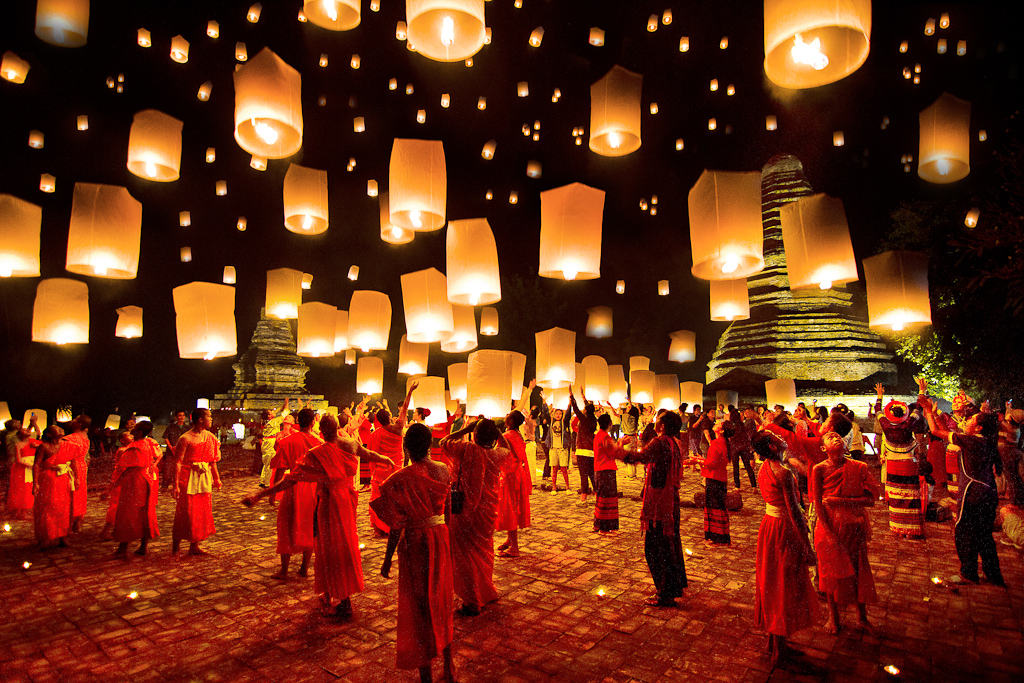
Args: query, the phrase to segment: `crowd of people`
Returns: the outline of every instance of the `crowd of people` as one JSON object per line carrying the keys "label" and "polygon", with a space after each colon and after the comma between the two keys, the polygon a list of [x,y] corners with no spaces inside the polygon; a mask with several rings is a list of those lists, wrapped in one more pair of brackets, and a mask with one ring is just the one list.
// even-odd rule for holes
{"label": "crowd of people", "polygon": [[[940,508],[953,509],[960,572],[949,581],[979,583],[978,559],[989,583],[1005,587],[992,530],[1002,489],[1013,510],[1024,504],[1021,474],[1021,429],[1024,412],[1008,403],[1002,413],[959,394],[949,414],[939,411],[921,380],[917,402],[887,401],[881,384],[868,416],[873,419],[881,476],[865,463],[866,440],[847,406],[784,408],[682,405],[676,410],[654,410],[651,406],[599,404],[569,391],[567,406],[549,406],[534,381],[502,420],[465,416],[461,410],[428,428],[426,410],[409,411],[415,381],[394,416],[385,403],[373,409],[366,399],[334,416],[309,409],[265,411],[256,445],[264,465],[258,491],[242,501],[246,506],[268,497],[277,507],[278,580],[287,580],[291,555],[302,555],[297,575],[306,576],[314,559],[315,591],[326,609],[342,621],[353,619],[352,596],[364,588],[357,527],[359,491],[369,492],[371,528],[388,543],[381,574],[389,578],[395,551],[399,557],[397,667],[419,669],[423,680],[431,680],[431,659],[443,656],[445,680],[453,680],[453,616],[474,617],[500,596],[493,582],[494,557],[519,557],[521,531],[531,526],[530,497],[534,490],[569,491],[570,462],[579,473],[579,505],[587,506],[593,493],[593,531],[603,535],[620,532],[618,469],[644,481],[639,523],[655,593],[647,601],[653,607],[674,607],[688,585],[681,536],[680,482],[687,467],[701,471],[705,544],[730,547],[728,467],[732,463],[734,489],[741,488],[741,467],[766,505],[756,547],[755,621],[769,636],[768,648],[775,660],[795,656],[788,638],[819,620],[818,592],[827,602],[827,632],[839,631],[845,606],[856,605],[860,628],[871,630],[866,607],[877,600],[868,553],[871,530],[865,510],[884,498],[891,532],[909,539],[922,537],[926,520]],[[211,411],[196,408],[188,425],[181,411],[157,442],[151,421],[134,422],[119,438],[102,537],[117,542],[115,557],[127,558],[129,543],[140,542],[135,554],[147,555],[149,542],[159,536],[156,508],[158,494],[169,489],[175,500],[172,553],[188,540],[190,555],[206,555],[202,543],[215,532],[211,493],[220,487],[220,440],[211,433]],[[32,519],[40,549],[66,545],[86,513],[90,418],[82,415],[63,428],[6,423],[3,436],[10,472],[7,506],[11,515]],[[507,537],[495,548],[494,533],[504,531]]]}

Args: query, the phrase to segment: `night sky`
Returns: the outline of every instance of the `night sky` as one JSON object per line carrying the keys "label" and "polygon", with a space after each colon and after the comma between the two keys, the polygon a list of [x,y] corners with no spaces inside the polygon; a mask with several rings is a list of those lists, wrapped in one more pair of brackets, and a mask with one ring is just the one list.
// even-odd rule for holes
{"label": "night sky", "polygon": [[[30,342],[32,306],[39,277],[0,281],[0,396],[17,416],[27,408],[69,404],[98,418],[116,409],[158,416],[232,387],[234,357],[207,362],[178,359],[171,289],[194,280],[220,282],[224,265],[237,267],[236,310],[239,354],[246,349],[264,300],[267,268],[292,267],[315,276],[303,301],[322,301],[346,310],[354,288],[390,293],[394,314],[385,365],[385,396],[397,401],[406,381],[396,374],[399,341],[405,329],[399,276],[432,266],[445,271],[445,230],[419,234],[411,244],[393,247],[379,240],[378,199],[366,196],[368,178],[386,190],[392,138],[443,139],[448,173],[447,219],[487,217],[497,241],[503,289],[498,337],[479,337],[479,347],[526,352],[530,378],[535,352],[533,333],[556,325],[577,331],[577,359],[595,352],[614,365],[638,354],[652,357],[652,370],[700,382],[725,324],[708,322],[708,284],[691,276],[686,194],[703,169],[758,171],[773,155],[786,152],[799,156],[814,190],[843,198],[858,260],[876,253],[891,212],[902,200],[952,198],[967,212],[978,192],[995,181],[991,154],[1004,143],[1005,120],[1018,107],[1021,10],[1007,3],[956,5],[875,2],[869,58],[855,74],[837,83],[806,91],[777,90],[763,75],[762,5],[751,0],[678,3],[564,1],[494,0],[485,6],[494,40],[473,57],[473,67],[430,61],[395,38],[395,25],[406,17],[404,1],[382,0],[379,13],[363,2],[362,24],[349,32],[333,32],[296,20],[301,3],[265,1],[258,24],[247,21],[248,2],[92,2],[87,46],[75,49],[50,46],[33,35],[35,2],[6,2],[0,44],[32,65],[25,85],[0,81],[0,190],[42,206],[42,277],[73,277],[89,284],[91,325],[89,345],[60,347]],[[257,172],[233,138],[235,41],[245,41],[250,59],[267,46],[302,74],[303,148]],[[124,185],[144,206],[139,278],[125,281],[73,275],[63,269],[74,182]],[[567,283],[537,277],[541,191],[578,181],[606,191],[600,280]],[[918,113],[945,91],[972,102],[971,175],[954,185],[932,186],[917,177]],[[589,151],[590,85],[617,64],[643,75],[642,147],[624,158],[606,158]],[[184,121],[180,180],[170,183],[148,182],[125,168],[131,117],[151,107]],[[283,227],[281,183],[290,162],[329,171],[330,229],[317,237],[295,235]],[[355,398],[355,370],[337,358],[308,360],[307,388],[339,405]],[[615,310],[615,334],[604,341],[584,337],[587,307],[610,304]],[[697,361],[681,365],[667,360],[669,331],[697,331]],[[115,339],[116,307],[143,306],[145,330],[142,339]],[[436,376],[467,354],[445,354],[433,343],[429,371]],[[187,65],[169,59],[170,39],[179,33],[192,43]],[[951,26],[926,37],[925,22],[949,11]],[[648,33],[647,17],[673,10],[673,22]],[[57,192],[45,195],[37,187],[41,172],[56,176]],[[591,26],[606,29],[606,45],[594,48],[586,41]],[[25,144],[32,128],[46,133],[44,150]],[[479,151],[490,138],[498,141],[495,159],[485,162]],[[138,28],[150,29],[154,46],[142,49],[136,42]],[[540,25],[546,30],[540,48],[528,46],[529,33]],[[195,93],[207,79],[214,83],[210,101],[199,101]],[[921,64],[920,85],[903,78],[902,70]],[[541,179],[525,176],[530,159],[543,163]],[[541,125],[537,142],[521,133],[537,120]],[[209,19],[220,22],[220,38],[205,35]],[[656,217],[638,206],[658,195]],[[765,131],[765,115],[778,116],[778,131]],[[661,278],[671,282],[670,296],[656,296]],[[178,226],[178,212],[191,211],[191,227]],[[366,133],[352,132],[356,116],[366,117]],[[361,266],[358,283],[345,278],[352,264]],[[516,97],[519,81],[529,82],[529,98]],[[217,180],[228,181],[228,195],[214,195]],[[835,130],[843,130],[846,146],[832,147]],[[905,173],[899,157],[914,154],[911,172]],[[123,94],[106,85],[123,73]],[[573,128],[585,128],[583,145],[574,145]],[[80,114],[89,116],[89,130],[75,130]],[[193,261],[178,261],[183,246],[192,247]],[[956,56],[956,41],[967,40],[967,56]],[[216,162],[204,163],[206,148],[216,147]],[[689,36],[689,52],[678,51],[680,36]],[[945,55],[935,50],[942,36],[950,43]],[[239,215],[249,222],[245,233],[234,228]],[[618,278],[627,282],[624,296],[613,291]],[[348,65],[353,53],[362,57],[358,71]],[[330,56],[327,68],[317,66],[321,52]],[[451,107],[441,108],[441,94],[450,93]]]}

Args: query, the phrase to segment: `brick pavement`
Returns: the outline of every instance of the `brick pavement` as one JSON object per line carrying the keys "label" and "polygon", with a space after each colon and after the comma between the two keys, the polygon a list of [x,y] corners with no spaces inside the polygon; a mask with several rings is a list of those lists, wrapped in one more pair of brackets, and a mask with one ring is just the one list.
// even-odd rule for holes
{"label": "brick pavement", "polygon": [[[690,585],[677,610],[647,608],[641,600],[653,592],[637,527],[639,484],[620,471],[622,534],[610,539],[591,533],[591,508],[576,504],[576,496],[536,492],[532,499],[534,527],[521,535],[521,558],[496,560],[495,580],[503,598],[474,619],[456,618],[455,655],[461,681],[819,681],[958,680],[1019,681],[1024,679],[1024,565],[1018,551],[1000,543],[1000,556],[1010,591],[987,585],[965,587],[956,592],[931,584],[932,575],[947,576],[957,570],[950,524],[928,524],[926,541],[897,540],[888,532],[885,511],[879,506],[870,511],[874,532],[870,555],[881,602],[868,608],[878,635],[867,635],[855,627],[855,611],[847,611],[840,636],[827,635],[818,625],[794,638],[807,654],[801,667],[771,671],[763,635],[753,627],[754,553],[763,504],[747,494],[743,511],[730,514],[735,548],[708,550],[702,544],[702,510],[683,509],[683,537]],[[11,521],[12,531],[0,535],[0,679],[5,682],[154,681],[416,681],[416,673],[395,670],[396,582],[378,576],[385,541],[373,539],[366,514],[367,495],[361,496],[359,532],[366,546],[362,557],[367,590],[353,597],[356,618],[341,625],[321,614],[309,579],[291,578],[286,584],[269,579],[276,566],[273,510],[263,504],[250,511],[236,502],[255,487],[252,476],[229,477],[214,503],[218,532],[207,544],[211,558],[171,558],[169,553],[173,500],[162,496],[158,509],[163,536],[145,558],[111,559],[115,544],[97,539],[106,505],[94,489],[83,533],[72,539],[73,548],[41,554],[34,549],[31,522]],[[688,497],[698,488],[697,474],[688,471],[683,487]],[[890,663],[902,670],[898,679],[882,671]]]}

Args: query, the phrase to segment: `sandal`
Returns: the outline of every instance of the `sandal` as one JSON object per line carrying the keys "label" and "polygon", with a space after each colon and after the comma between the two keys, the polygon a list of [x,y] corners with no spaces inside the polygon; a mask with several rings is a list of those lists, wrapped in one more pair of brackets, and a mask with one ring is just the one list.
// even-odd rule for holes
{"label": "sandal", "polygon": [[516,558],[520,555],[518,550],[505,550],[498,553],[497,554],[498,557],[507,558]]}

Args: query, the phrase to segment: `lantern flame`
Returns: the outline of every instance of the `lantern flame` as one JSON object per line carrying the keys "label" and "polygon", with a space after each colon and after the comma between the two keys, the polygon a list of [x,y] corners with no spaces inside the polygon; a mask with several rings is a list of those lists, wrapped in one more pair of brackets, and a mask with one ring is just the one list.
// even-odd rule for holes
{"label": "lantern flame", "polygon": [[13,265],[9,262],[5,261],[0,263],[0,277],[11,277],[13,274]]}
{"label": "lantern flame", "polygon": [[145,161],[145,172],[149,178],[154,178],[157,176],[157,169],[155,163],[151,161]]}
{"label": "lantern flame", "polygon": [[831,289],[833,283],[830,281],[823,281],[819,283],[819,288],[822,290],[826,290]]}
{"label": "lantern flame", "polygon": [[621,135],[617,131],[613,131],[608,134],[608,142],[610,147],[614,149],[619,149],[621,145],[622,141]]}
{"label": "lantern flame", "polygon": [[251,121],[254,128],[254,131],[259,138],[269,145],[273,144],[278,140],[279,134],[277,130],[263,121],[257,122],[254,117]]}
{"label": "lantern flame", "polygon": [[392,234],[395,239],[398,239],[402,237],[402,229],[398,226],[393,226],[392,230]]}
{"label": "lantern flame", "polygon": [[449,16],[445,16],[442,21],[440,43],[446,47],[450,47],[454,42],[454,20]]}
{"label": "lantern flame", "polygon": [[795,63],[811,66],[815,71],[820,71],[826,68],[829,63],[828,57],[821,52],[820,45],[821,47],[820,38],[815,38],[811,43],[804,43],[800,34],[797,34],[791,51],[791,55]]}
{"label": "lantern flame", "polygon": [[416,210],[410,213],[410,220],[413,226],[418,229],[423,227],[422,219],[422,215],[420,211]]}
{"label": "lantern flame", "polygon": [[939,175],[943,176],[947,176],[951,170],[950,161],[946,158],[941,158],[936,161],[936,170]]}
{"label": "lantern flame", "polygon": [[311,216],[307,214],[303,216],[302,226],[301,226],[303,230],[307,231],[312,228],[313,220]]}
{"label": "lantern flame", "polygon": [[740,264],[739,260],[734,254],[728,254],[721,266],[721,271],[725,274],[729,274],[735,272],[738,268]]}
{"label": "lantern flame", "polygon": [[216,355],[216,351],[215,349],[211,349],[208,353],[204,355],[203,359],[206,360],[212,360],[214,359]]}
{"label": "lantern flame", "polygon": [[334,0],[323,0],[324,11],[332,22],[337,21],[338,17],[337,10]]}

